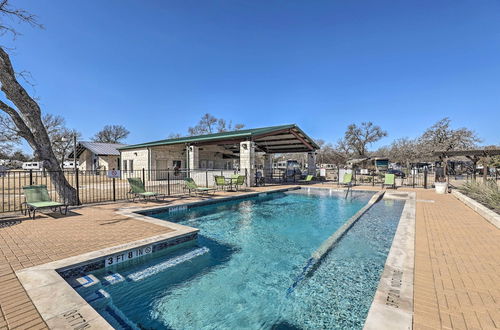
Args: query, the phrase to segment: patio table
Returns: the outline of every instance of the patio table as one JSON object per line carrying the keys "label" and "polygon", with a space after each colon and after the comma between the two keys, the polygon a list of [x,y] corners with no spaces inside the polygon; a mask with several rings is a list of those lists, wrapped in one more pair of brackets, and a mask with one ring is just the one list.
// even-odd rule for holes
{"label": "patio table", "polygon": [[227,190],[233,192],[237,191],[233,188],[233,183],[236,182],[237,179],[233,178],[225,178],[225,181],[228,186],[229,184],[229,190]]}

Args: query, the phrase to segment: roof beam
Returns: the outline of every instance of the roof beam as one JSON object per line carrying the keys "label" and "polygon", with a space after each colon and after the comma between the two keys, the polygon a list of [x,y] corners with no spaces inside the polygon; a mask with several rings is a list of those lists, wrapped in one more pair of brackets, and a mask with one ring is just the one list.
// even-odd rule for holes
{"label": "roof beam", "polygon": [[197,142],[193,142],[187,144],[191,145],[199,146],[210,145],[223,145],[238,144],[241,142],[247,140],[244,138],[240,138],[242,139],[221,140],[211,141]]}
{"label": "roof beam", "polygon": [[311,144],[310,144],[303,138],[297,133],[292,129],[289,131],[295,136],[304,144],[311,150],[315,150],[314,149]]}
{"label": "roof beam", "polygon": [[268,136],[277,135],[283,133],[290,133],[290,129],[288,128],[286,129],[284,129],[271,132],[259,135],[257,135],[253,138],[254,142],[257,138],[258,139]]}

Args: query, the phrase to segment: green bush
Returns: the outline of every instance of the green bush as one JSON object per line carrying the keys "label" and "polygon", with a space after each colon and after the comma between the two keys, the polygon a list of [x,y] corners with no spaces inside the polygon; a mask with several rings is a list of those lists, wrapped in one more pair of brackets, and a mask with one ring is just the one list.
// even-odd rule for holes
{"label": "green bush", "polygon": [[461,192],[500,214],[500,190],[497,183],[494,180],[490,180],[485,183],[476,181],[467,182],[458,188]]}

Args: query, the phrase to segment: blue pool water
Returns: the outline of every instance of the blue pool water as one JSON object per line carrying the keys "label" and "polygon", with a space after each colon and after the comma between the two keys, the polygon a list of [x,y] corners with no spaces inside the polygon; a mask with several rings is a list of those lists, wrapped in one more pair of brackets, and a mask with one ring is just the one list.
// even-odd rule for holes
{"label": "blue pool water", "polygon": [[[382,201],[376,204],[351,228],[310,277],[303,280],[290,295],[287,290],[298,276],[311,254],[348,219],[367,203],[372,194],[356,192],[345,200],[343,194],[327,192],[306,194],[302,190],[197,207],[173,215],[158,213],[155,217],[199,228],[199,240],[110,267],[92,272],[102,283],[86,288],[78,288],[79,293],[116,328],[165,329],[347,329],[362,328],[390,247],[404,203],[400,201]],[[112,273],[119,274],[124,281],[106,285],[105,277]]]}

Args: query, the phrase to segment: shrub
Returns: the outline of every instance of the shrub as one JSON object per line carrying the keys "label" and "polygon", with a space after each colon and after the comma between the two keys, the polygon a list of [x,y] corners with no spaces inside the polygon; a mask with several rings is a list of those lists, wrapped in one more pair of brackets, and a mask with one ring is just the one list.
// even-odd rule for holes
{"label": "shrub", "polygon": [[463,193],[484,205],[491,209],[500,214],[500,190],[497,183],[493,180],[490,180],[485,183],[481,183],[476,181],[467,182],[462,185],[459,189]]}

